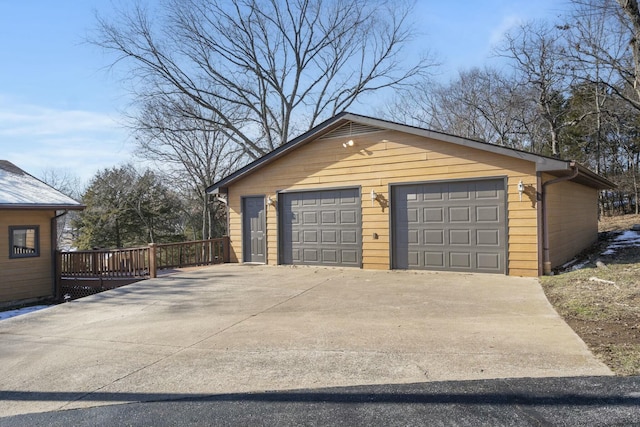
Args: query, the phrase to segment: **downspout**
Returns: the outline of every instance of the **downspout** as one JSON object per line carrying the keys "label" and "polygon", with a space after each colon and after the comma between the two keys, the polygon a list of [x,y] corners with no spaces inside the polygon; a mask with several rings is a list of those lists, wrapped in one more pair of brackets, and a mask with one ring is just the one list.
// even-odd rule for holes
{"label": "downspout", "polygon": [[579,172],[575,162],[571,162],[570,166],[573,170],[572,175],[557,178],[547,181],[542,184],[542,217],[543,239],[543,274],[548,276],[551,272],[551,265],[549,249],[549,230],[547,214],[547,196],[546,187],[558,183],[571,180],[578,176]]}
{"label": "downspout", "polygon": [[51,238],[52,270],[53,277],[52,290],[52,294],[56,300],[60,298],[57,278],[57,255],[56,257],[57,249],[57,219],[67,214],[69,210],[64,210],[62,213],[58,214],[51,218]]}

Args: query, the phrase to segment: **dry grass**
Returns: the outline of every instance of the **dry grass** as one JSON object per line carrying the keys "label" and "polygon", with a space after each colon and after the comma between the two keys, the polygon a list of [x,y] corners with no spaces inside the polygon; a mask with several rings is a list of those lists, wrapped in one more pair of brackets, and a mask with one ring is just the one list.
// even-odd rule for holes
{"label": "dry grass", "polygon": [[[603,218],[600,224],[602,238],[593,248],[582,255],[583,260],[590,262],[584,268],[576,271],[562,272],[558,275],[543,277],[541,281],[549,300],[558,312],[585,342],[595,354],[618,375],[640,375],[640,247],[634,247],[617,250],[615,254],[607,256],[600,255],[611,239],[621,231],[627,230],[634,224],[640,223],[640,215],[629,215],[621,217]],[[596,260],[602,261],[606,266],[597,268]]]}
{"label": "dry grass", "polygon": [[609,217],[602,217],[598,224],[599,232],[621,231],[630,229],[632,225],[636,224],[640,224],[640,215],[631,214],[629,215],[624,215]]}

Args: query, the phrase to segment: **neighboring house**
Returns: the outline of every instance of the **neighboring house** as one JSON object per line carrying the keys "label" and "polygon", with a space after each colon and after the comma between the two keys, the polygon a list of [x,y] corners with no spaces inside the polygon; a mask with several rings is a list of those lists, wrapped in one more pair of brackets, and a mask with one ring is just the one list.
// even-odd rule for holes
{"label": "neighboring house", "polygon": [[227,201],[231,261],[294,265],[353,266],[368,269],[421,269],[495,273],[526,276],[538,276],[567,261],[597,240],[598,190],[615,187],[613,183],[575,163],[350,113],[341,113],[209,187],[207,191]]}
{"label": "neighboring house", "polygon": [[12,305],[18,302],[25,302],[52,297],[55,291],[56,218],[70,210],[82,210],[84,206],[30,175],[8,161],[0,160],[0,306]]}

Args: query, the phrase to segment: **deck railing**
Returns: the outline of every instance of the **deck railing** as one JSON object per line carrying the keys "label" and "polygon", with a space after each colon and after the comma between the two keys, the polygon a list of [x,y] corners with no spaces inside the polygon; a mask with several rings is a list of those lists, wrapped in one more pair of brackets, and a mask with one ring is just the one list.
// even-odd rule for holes
{"label": "deck railing", "polygon": [[60,277],[77,278],[90,278],[99,277],[104,278],[119,277],[131,277],[131,278],[148,276],[150,271],[149,266],[149,248],[147,247],[113,250],[98,250],[86,251],[58,252],[58,265],[57,272]]}
{"label": "deck railing", "polygon": [[100,280],[157,277],[158,270],[191,266],[209,265],[228,262],[228,237],[214,239],[164,244],[150,244],[146,247],[109,250],[99,250],[66,252],[58,251],[57,256],[56,268],[58,281],[65,279],[92,279],[99,278]]}

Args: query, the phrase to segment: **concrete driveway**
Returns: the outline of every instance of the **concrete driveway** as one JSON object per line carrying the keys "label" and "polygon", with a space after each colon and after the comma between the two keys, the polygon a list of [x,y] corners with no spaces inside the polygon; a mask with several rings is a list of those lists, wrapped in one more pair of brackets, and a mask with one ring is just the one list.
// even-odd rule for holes
{"label": "concrete driveway", "polygon": [[186,398],[221,393],[378,384],[416,383],[430,381],[520,377],[550,377],[612,374],[609,369],[594,358],[583,343],[549,305],[536,279],[491,275],[318,268],[294,268],[228,264],[180,273],[139,283],[0,322],[0,416],[128,402]]}

